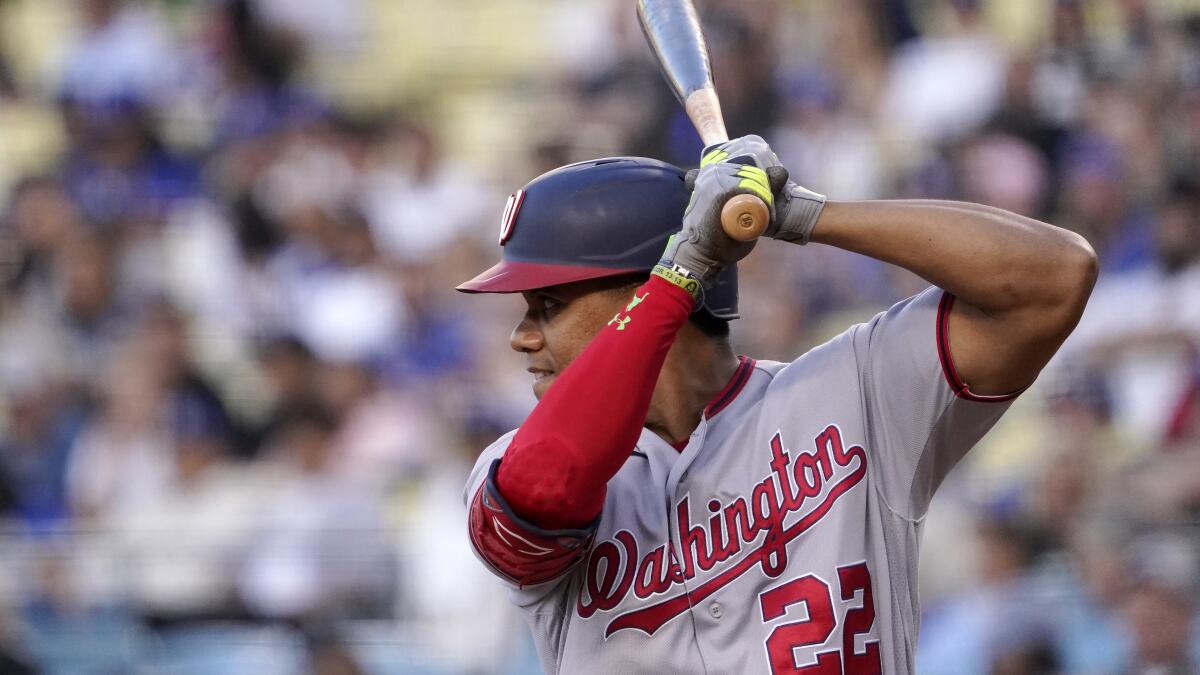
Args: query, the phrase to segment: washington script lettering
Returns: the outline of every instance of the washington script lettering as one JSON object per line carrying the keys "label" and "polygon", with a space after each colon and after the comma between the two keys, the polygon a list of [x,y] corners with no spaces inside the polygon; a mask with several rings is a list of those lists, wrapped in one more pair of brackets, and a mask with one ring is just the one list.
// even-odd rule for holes
{"label": "washington script lettering", "polygon": [[[672,544],[663,543],[641,557],[633,534],[624,529],[594,547],[588,559],[585,582],[578,597],[577,614],[583,618],[618,607],[630,591],[643,600],[671,590],[673,586],[738,556],[746,546],[756,545],[748,553],[699,586],[656,603],[617,616],[607,625],[605,637],[628,627],[652,635],[663,625],[759,564],[767,577],[778,577],[787,568],[787,545],[822,519],[840,497],[864,478],[866,471],[866,453],[862,446],[844,447],[839,427],[831,424],[815,438],[814,452],[799,452],[793,461],[778,432],[770,440],[772,455],[769,474],[755,485],[749,498],[742,495],[723,505],[715,499],[706,504],[711,515],[704,525],[691,523],[689,497],[685,496],[676,506],[682,555],[674,556]],[[790,514],[803,512],[803,516],[786,527],[784,522]]]}

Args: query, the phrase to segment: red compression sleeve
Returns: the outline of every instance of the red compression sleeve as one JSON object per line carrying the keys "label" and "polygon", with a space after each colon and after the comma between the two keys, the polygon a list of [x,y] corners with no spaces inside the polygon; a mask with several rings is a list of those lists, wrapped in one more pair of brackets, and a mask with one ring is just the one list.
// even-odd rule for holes
{"label": "red compression sleeve", "polygon": [[581,527],[601,513],[607,481],[615,475],[635,446],[646,418],[652,394],[668,350],[695,303],[689,292],[653,274],[635,293],[632,300],[559,375],[519,430],[502,458],[496,478],[497,489],[516,514],[546,529]]}

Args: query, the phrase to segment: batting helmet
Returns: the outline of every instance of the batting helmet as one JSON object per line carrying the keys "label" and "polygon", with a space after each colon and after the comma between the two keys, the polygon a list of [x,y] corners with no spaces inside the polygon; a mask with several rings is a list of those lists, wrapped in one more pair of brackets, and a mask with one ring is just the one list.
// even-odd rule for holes
{"label": "batting helmet", "polygon": [[[689,196],[683,170],[666,162],[640,157],[615,157],[587,161],[564,166],[539,176],[508,198],[502,215],[499,242],[503,249],[501,262],[456,288],[460,291],[472,293],[512,293],[583,280],[634,273],[649,273],[659,260],[669,237],[680,229]],[[724,321],[737,318],[737,270],[731,265],[719,274],[713,287],[705,292],[703,310]]]}

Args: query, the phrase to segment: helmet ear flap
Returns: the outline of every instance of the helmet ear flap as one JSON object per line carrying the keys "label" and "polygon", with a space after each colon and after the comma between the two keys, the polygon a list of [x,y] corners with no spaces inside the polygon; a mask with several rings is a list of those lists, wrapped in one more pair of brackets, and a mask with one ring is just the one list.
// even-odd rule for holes
{"label": "helmet ear flap", "polygon": [[730,320],[717,317],[702,307],[700,310],[693,312],[688,320],[699,329],[704,335],[714,338],[728,338],[730,331]]}
{"label": "helmet ear flap", "polygon": [[739,318],[738,307],[738,273],[736,265],[731,265],[720,272],[711,288],[705,289],[704,304],[700,311],[706,312],[713,317],[722,321],[731,321]]}

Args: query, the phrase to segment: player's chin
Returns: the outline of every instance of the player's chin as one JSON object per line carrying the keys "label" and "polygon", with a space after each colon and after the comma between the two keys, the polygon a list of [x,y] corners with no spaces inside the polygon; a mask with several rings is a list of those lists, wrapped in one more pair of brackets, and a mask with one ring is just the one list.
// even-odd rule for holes
{"label": "player's chin", "polygon": [[537,376],[532,386],[533,393],[539,401],[555,378],[555,374],[551,373],[548,373]]}

